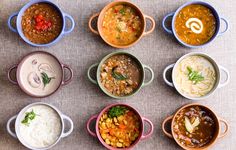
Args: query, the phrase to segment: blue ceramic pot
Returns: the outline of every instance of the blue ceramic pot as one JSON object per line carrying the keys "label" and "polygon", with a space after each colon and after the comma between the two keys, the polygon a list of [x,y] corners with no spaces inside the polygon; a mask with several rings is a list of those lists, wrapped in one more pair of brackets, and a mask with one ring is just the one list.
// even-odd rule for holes
{"label": "blue ceramic pot", "polygon": [[[206,45],[213,41],[217,36],[221,35],[227,31],[228,29],[228,21],[225,19],[220,17],[218,13],[214,7],[208,3],[201,1],[191,1],[186,3],[180,7],[174,12],[168,14],[163,18],[162,22],[162,26],[165,31],[170,34],[174,35],[178,42],[183,45],[190,48],[198,48]],[[179,38],[178,38],[177,34],[175,30],[175,21],[177,16],[182,9],[187,6],[192,4],[196,4],[205,6],[210,9],[215,17],[216,21],[216,29],[215,33],[209,41],[203,44],[198,46],[192,45],[190,45],[184,42]],[[166,22],[168,18],[169,18],[172,17],[172,21],[171,28],[170,30],[166,25]],[[221,26],[221,22],[222,20],[225,24],[225,29],[222,31],[220,31]]]}
{"label": "blue ceramic pot", "polygon": [[[51,46],[51,45],[56,43],[57,42],[61,39],[63,35],[70,33],[74,28],[75,24],[74,19],[69,15],[65,13],[55,4],[49,0],[33,0],[28,3],[18,12],[14,13],[9,17],[8,21],[8,25],[9,29],[13,31],[14,32],[18,33],[25,42],[33,46],[39,46],[37,47],[47,46]],[[39,44],[33,43],[27,39],[24,35],[22,31],[22,28],[21,23],[22,17],[24,13],[31,5],[35,4],[37,3],[46,3],[51,5],[57,9],[60,14],[62,18],[63,23],[61,32],[58,37],[49,43],[45,44]],[[16,28],[15,28],[11,25],[12,19],[15,17],[17,17],[16,22]],[[71,24],[70,28],[66,29],[66,19],[69,19],[71,23]]]}

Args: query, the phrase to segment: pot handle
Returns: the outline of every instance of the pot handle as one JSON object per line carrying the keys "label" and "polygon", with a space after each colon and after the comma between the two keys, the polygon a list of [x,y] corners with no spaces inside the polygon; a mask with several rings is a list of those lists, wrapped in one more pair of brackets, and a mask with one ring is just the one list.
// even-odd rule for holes
{"label": "pot handle", "polygon": [[70,129],[66,132],[63,131],[62,136],[62,138],[69,136],[72,132],[74,127],[73,120],[72,122],[71,118],[63,114],[62,115],[63,120],[64,120],[68,121],[70,125]]}
{"label": "pot handle", "polygon": [[144,33],[144,37],[145,36],[153,32],[155,28],[155,20],[151,17],[147,15],[144,15],[145,21],[146,19],[150,20],[152,25],[150,30],[149,31],[145,31]]}
{"label": "pot handle", "polygon": [[90,130],[90,125],[92,121],[98,118],[98,117],[97,113],[96,115],[93,115],[87,122],[87,123],[86,127],[89,134],[94,137],[97,137],[96,133]]}
{"label": "pot handle", "polygon": [[13,27],[11,23],[13,18],[17,16],[18,16],[18,12],[13,13],[8,19],[8,23],[7,21],[9,29],[14,32],[17,33],[17,29]]}
{"label": "pot handle", "polygon": [[69,19],[71,23],[71,27],[67,29],[66,28],[63,32],[65,33],[63,34],[67,34],[71,32],[72,32],[75,26],[75,22],[72,16],[69,15],[65,13],[63,13],[65,20],[67,17],[68,21]]}
{"label": "pot handle", "polygon": [[11,130],[10,126],[13,120],[16,120],[17,116],[16,114],[15,116],[11,117],[7,122],[7,127],[6,125],[7,131],[12,137],[17,138],[17,137],[16,133]]}
{"label": "pot handle", "polygon": [[224,124],[225,128],[224,132],[220,134],[219,134],[218,138],[222,138],[223,137],[227,134],[229,130],[229,126],[227,122],[228,121],[224,121],[226,120],[220,118],[219,121],[219,122]]}
{"label": "pot handle", "polygon": [[167,77],[166,79],[166,74],[168,70],[172,69],[174,67],[175,63],[173,64],[172,64],[166,67],[163,72],[163,78],[166,84],[172,87],[174,87],[174,84],[172,82],[168,81]]}
{"label": "pot handle", "polygon": [[230,77],[228,69],[224,68],[226,67],[220,66],[219,65],[220,70],[224,72],[225,72],[226,76],[226,80],[222,83],[220,83],[218,87],[220,88],[225,86],[229,83]]}
{"label": "pot handle", "polygon": [[229,25],[228,21],[224,18],[220,18],[220,20],[222,20],[225,24],[225,29],[222,31],[218,33],[218,37],[219,36],[223,34],[227,31],[228,31],[229,27]]}
{"label": "pot handle", "polygon": [[11,75],[10,75],[13,70],[14,70],[15,68],[16,70],[18,65],[14,65],[8,69],[7,76],[9,81],[13,84],[17,85],[18,84],[16,80],[15,82],[11,77]]}
{"label": "pot handle", "polygon": [[154,79],[154,73],[152,69],[148,66],[147,65],[143,65],[144,69],[149,71],[151,73],[151,77],[149,81],[143,83],[143,86],[146,86],[150,84]]}
{"label": "pot handle", "polygon": [[88,25],[90,30],[92,31],[90,32],[94,32],[92,33],[99,35],[99,32],[97,30],[93,29],[92,24],[92,20],[93,22],[94,18],[98,17],[100,13],[96,13],[94,14],[90,17]]}
{"label": "pot handle", "polygon": [[166,131],[165,127],[167,122],[171,121],[173,119],[173,115],[168,117],[163,121],[162,126],[162,130],[166,136],[170,137],[168,138],[173,138],[172,134]]}
{"label": "pot handle", "polygon": [[90,75],[91,70],[96,67],[98,67],[98,65],[100,64],[96,63],[92,65],[91,65],[88,70],[87,72],[87,76],[90,81],[95,84],[99,84],[97,82],[97,80],[93,79]]}
{"label": "pot handle", "polygon": [[147,133],[146,134],[141,136],[141,138],[142,140],[147,138],[151,136],[153,132],[154,128],[153,124],[149,119],[142,117],[143,122],[144,122],[148,123],[150,127]]}
{"label": "pot handle", "polygon": [[163,18],[162,22],[162,26],[165,31],[170,34],[174,34],[173,33],[172,29],[170,29],[167,27],[166,26],[166,21],[169,17],[173,17],[175,13],[176,12],[173,12],[168,14]]}
{"label": "pot handle", "polygon": [[[68,65],[64,64],[62,64],[62,68],[64,69],[68,69],[70,73],[70,74],[69,78],[64,80],[63,78],[62,85],[65,85],[69,83],[69,81],[70,83],[73,77],[73,71]],[[63,71],[64,71],[64,70],[63,69]]]}

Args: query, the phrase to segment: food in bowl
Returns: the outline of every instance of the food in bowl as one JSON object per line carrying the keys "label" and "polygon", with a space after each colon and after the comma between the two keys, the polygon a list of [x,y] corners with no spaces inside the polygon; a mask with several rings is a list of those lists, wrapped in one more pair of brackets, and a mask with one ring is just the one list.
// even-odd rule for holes
{"label": "food in bowl", "polygon": [[173,132],[175,137],[180,144],[186,147],[193,148],[199,148],[204,146],[208,144],[215,137],[216,129],[216,125],[215,118],[210,111],[203,107],[199,106],[189,106],[179,111],[175,118],[173,122]]}
{"label": "food in bowl", "polygon": [[205,44],[206,43],[213,37],[216,31],[216,19],[214,15],[211,10],[207,7],[203,5],[197,4],[192,4],[187,6],[180,10],[180,11],[177,15],[174,24],[175,30],[177,35],[181,40],[182,41],[187,44],[196,46]]}
{"label": "food in bowl", "polygon": [[113,106],[106,112],[102,115],[99,121],[99,132],[101,136],[105,143],[113,147],[118,148],[126,148],[131,146],[139,136],[141,134],[140,129],[141,127],[140,120],[137,114],[132,110],[127,107],[123,106]]}
{"label": "food in bowl", "polygon": [[35,105],[27,109],[24,114],[21,118],[21,121],[19,129],[21,138],[30,146],[34,148],[38,148],[43,149],[41,148],[46,148],[54,144],[59,138],[61,134],[62,129],[62,125],[61,120],[59,115],[55,110],[50,107],[46,105],[40,105],[42,104],[38,105]]}
{"label": "food in bowl", "polygon": [[142,75],[140,67],[136,61],[131,57],[127,55],[123,54],[120,54],[112,56],[111,57],[107,59],[101,67],[101,71],[100,75],[101,79],[101,83],[109,93],[116,96],[120,96],[120,97],[129,95],[135,92],[135,90],[139,88],[142,79]]}
{"label": "food in bowl", "polygon": [[22,17],[21,26],[22,24],[22,30],[24,35],[27,39],[33,43],[40,44],[46,44],[51,42],[57,38],[60,34],[62,30],[63,25],[63,21],[61,13],[52,5],[47,3],[36,3],[31,6],[27,9],[25,11]]}
{"label": "food in bowl", "polygon": [[174,81],[176,84],[177,89],[179,89],[181,93],[190,97],[196,98],[197,97],[201,97],[206,95],[210,92],[211,92],[215,85],[217,76],[216,73],[215,69],[213,65],[208,59],[203,56],[197,55],[190,55],[181,60],[174,71]]}
{"label": "food in bowl", "polygon": [[105,39],[109,42],[115,45],[124,46],[131,44],[138,40],[142,34],[143,30],[143,23],[139,13],[133,7],[123,4],[118,4],[108,9],[105,13],[104,18],[102,21],[102,31]]}
{"label": "food in bowl", "polygon": [[55,57],[46,53],[35,53],[31,55],[30,55],[26,58],[25,58],[21,64],[21,68],[19,72],[20,83],[18,84],[21,84],[25,91],[29,92],[31,94],[38,96],[43,96],[51,94],[61,85],[61,82],[63,77],[61,65]]}

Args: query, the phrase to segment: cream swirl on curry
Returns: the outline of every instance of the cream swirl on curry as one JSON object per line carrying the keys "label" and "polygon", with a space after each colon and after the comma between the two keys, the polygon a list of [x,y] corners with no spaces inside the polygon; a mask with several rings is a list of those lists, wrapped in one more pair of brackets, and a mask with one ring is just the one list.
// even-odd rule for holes
{"label": "cream swirl on curry", "polygon": [[210,61],[204,57],[199,55],[193,55],[187,57],[180,61],[180,63],[178,64],[174,70],[174,82],[176,83],[177,89],[179,89],[181,93],[182,93],[191,97],[201,97],[207,95],[213,88],[216,82],[216,72],[214,67]]}
{"label": "cream swirl on curry", "polygon": [[197,18],[189,18],[186,22],[185,24],[187,28],[190,28],[192,32],[197,33],[195,34],[200,34],[203,30],[203,25],[202,21]]}

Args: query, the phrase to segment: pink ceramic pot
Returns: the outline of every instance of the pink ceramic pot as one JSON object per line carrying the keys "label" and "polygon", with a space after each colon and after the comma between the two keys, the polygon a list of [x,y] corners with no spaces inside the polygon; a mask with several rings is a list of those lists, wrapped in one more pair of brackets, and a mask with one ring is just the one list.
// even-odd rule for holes
{"label": "pink ceramic pot", "polygon": [[[92,116],[87,122],[87,130],[89,134],[93,136],[98,138],[98,139],[102,144],[102,145],[108,149],[113,150],[121,150],[119,149],[126,150],[131,149],[141,140],[145,139],[151,136],[153,132],[154,129],[153,124],[149,119],[142,117],[138,111],[132,107],[126,104],[118,103],[113,104],[109,105],[103,109],[100,113]],[[105,142],[102,138],[99,132],[99,126],[98,128],[99,122],[99,121],[102,115],[111,108],[115,106],[124,106],[135,112],[139,118],[141,123],[141,133],[134,143],[129,147],[127,148],[116,148],[109,145],[105,143]],[[95,131],[96,132],[91,131],[90,126],[90,125],[93,120],[96,120]],[[144,124],[145,122],[149,124],[149,128],[147,132],[147,133],[144,134]]]}
{"label": "pink ceramic pot", "polygon": [[[8,69],[8,71],[7,75],[8,79],[11,83],[19,86],[23,92],[24,92],[28,95],[32,97],[38,98],[42,98],[47,97],[53,94],[62,86],[67,84],[72,80],[73,76],[73,70],[67,65],[60,62],[57,57],[56,58],[53,54],[43,51],[36,51],[34,52],[28,53],[27,55],[22,58],[18,64],[14,65]],[[60,73],[62,78],[60,78],[60,83],[51,93],[44,95],[37,95],[33,93],[32,93],[28,90],[27,89],[22,82],[22,77],[20,73],[22,68],[22,65],[32,56],[36,54],[43,54],[48,56],[54,60],[57,63],[60,70]],[[14,69],[15,71],[16,69],[16,80],[12,79],[11,75]],[[68,78],[66,80],[65,77],[65,70],[66,68],[69,72],[70,73]]]}

